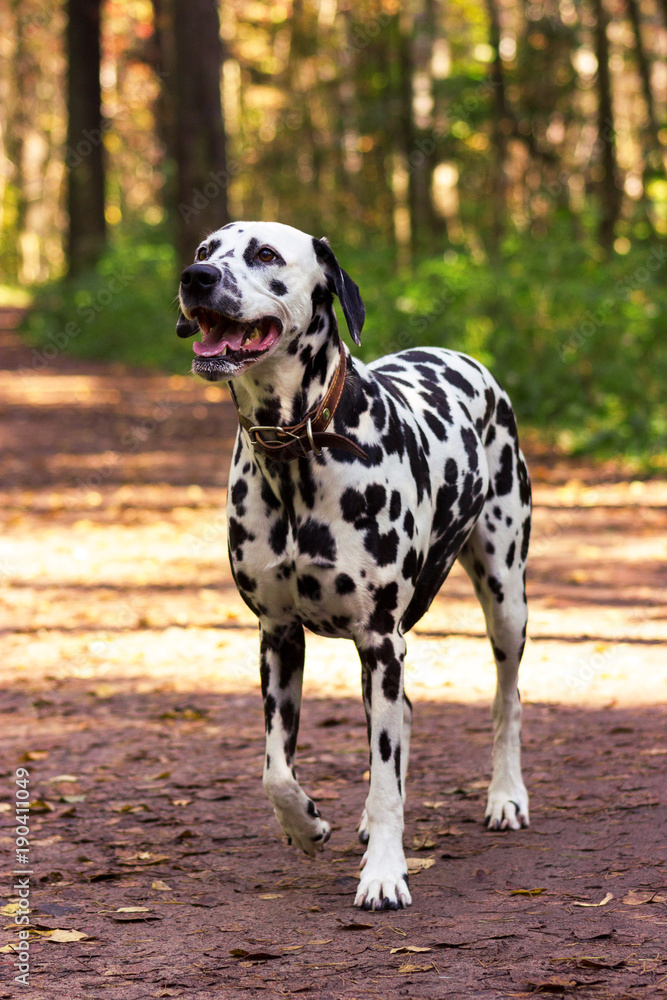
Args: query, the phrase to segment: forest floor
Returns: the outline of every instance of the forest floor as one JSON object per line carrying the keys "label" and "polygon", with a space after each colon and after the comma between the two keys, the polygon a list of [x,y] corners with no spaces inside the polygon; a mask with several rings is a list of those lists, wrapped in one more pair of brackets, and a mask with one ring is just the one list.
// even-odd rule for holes
{"label": "forest floor", "polygon": [[[353,645],[310,635],[299,751],[299,776],[334,828],[325,852],[312,863],[284,844],[261,786],[262,713],[257,681],[255,621],[235,591],[227,565],[224,496],[235,418],[222,388],[181,376],[164,376],[67,358],[37,356],[13,333],[16,313],[0,311],[1,514],[6,526],[0,559],[2,654],[0,660],[0,817],[3,852],[0,997],[85,999],[106,988],[111,1000],[170,997],[424,998],[524,997],[541,994],[597,998],[667,998],[667,868],[665,864],[667,720],[667,574],[667,483],[630,481],[619,466],[590,466],[551,456],[529,435],[526,447],[534,481],[535,523],[529,574],[530,636],[522,669],[524,774],[531,796],[531,829],[489,834],[481,822],[490,767],[492,665],[482,619],[466,577],[456,567],[435,604],[410,635],[407,686],[416,708],[405,829],[414,905],[406,911],[370,913],[352,907],[362,849],[354,832],[367,790],[365,731]],[[20,918],[14,817],[15,769],[27,768],[31,802],[29,843],[30,985],[15,983]]]}

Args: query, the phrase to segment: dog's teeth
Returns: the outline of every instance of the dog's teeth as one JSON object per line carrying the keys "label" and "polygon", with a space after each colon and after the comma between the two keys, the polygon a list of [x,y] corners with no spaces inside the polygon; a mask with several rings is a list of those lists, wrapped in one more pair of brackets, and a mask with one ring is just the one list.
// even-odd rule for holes
{"label": "dog's teeth", "polygon": [[228,349],[228,345],[226,343],[223,347],[222,351],[220,352],[222,357],[223,356],[226,355]]}
{"label": "dog's teeth", "polygon": [[262,335],[261,331],[259,327],[256,327],[246,334],[243,340],[244,343],[255,342],[261,339]]}

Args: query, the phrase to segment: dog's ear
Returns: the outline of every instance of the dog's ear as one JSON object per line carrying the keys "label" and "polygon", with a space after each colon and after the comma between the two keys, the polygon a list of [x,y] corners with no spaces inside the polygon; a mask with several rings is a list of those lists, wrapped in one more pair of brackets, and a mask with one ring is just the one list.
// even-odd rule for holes
{"label": "dog's ear", "polygon": [[184,315],[182,311],[180,311],[176,326],[177,335],[182,338],[186,338],[194,335],[199,329],[199,325],[196,320],[188,320]]}
{"label": "dog's ear", "polygon": [[351,335],[356,345],[360,345],[360,335],[365,319],[365,308],[357,285],[339,265],[335,255],[325,238],[321,239],[313,238],[313,246],[317,258],[327,276],[329,289],[338,296]]}

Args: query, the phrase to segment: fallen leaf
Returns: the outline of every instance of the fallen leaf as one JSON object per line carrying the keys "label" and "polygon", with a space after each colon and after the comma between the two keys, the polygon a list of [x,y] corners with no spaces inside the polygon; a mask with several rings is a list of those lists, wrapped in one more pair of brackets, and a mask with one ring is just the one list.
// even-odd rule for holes
{"label": "fallen leaf", "polygon": [[404,946],[390,949],[390,954],[419,953],[426,952],[430,952],[432,949],[429,947],[425,947],[406,945],[408,946]]}
{"label": "fallen leaf", "polygon": [[579,902],[574,902],[572,905],[580,907],[598,907],[603,906],[610,902],[614,897],[612,893],[607,893],[603,899],[599,903]]}
{"label": "fallen leaf", "polygon": [[114,912],[121,913],[145,912],[149,912],[150,908],[141,906],[129,906],[127,907],[121,907]]}
{"label": "fallen leaf", "polygon": [[66,774],[62,774],[49,778],[47,783],[64,782],[77,782],[80,780],[77,776]]}
{"label": "fallen leaf", "polygon": [[421,850],[430,849],[437,846],[437,839],[430,834],[420,834],[413,837],[412,844],[412,849]]}
{"label": "fallen leaf", "polygon": [[420,972],[425,972],[433,969],[435,967],[431,964],[420,965],[408,962],[398,968],[398,972],[405,974]]}
{"label": "fallen leaf", "polygon": [[284,894],[280,893],[281,894],[275,893],[269,893],[267,894],[261,894],[257,897],[262,900],[271,900],[279,898],[282,898]]}
{"label": "fallen leaf", "polygon": [[661,903],[667,901],[667,897],[659,893],[655,890],[646,890],[632,889],[622,898],[622,903],[626,905],[635,906],[642,905],[648,903]]}
{"label": "fallen leaf", "polygon": [[407,870],[409,874],[413,874],[431,867],[435,864],[435,858],[406,858]]}
{"label": "fallen leaf", "polygon": [[12,805],[9,803],[3,802],[1,803],[0,804],[0,813],[8,812],[12,809]]}
{"label": "fallen leaf", "polygon": [[51,804],[44,800],[40,799],[37,799],[30,801],[30,812],[52,812],[54,808]]}
{"label": "fallen leaf", "polygon": [[429,809],[436,810],[447,804],[445,801],[429,800],[423,801],[423,806]]}
{"label": "fallen leaf", "polygon": [[55,943],[67,943],[87,939],[88,935],[83,932],[75,930],[55,929],[54,931],[48,932],[44,935],[45,940]]}
{"label": "fallen leaf", "polygon": [[7,916],[12,916],[16,914],[19,910],[19,902],[11,902],[0,908],[0,913]]}
{"label": "fallen leaf", "polygon": [[513,896],[520,895],[535,896],[547,891],[545,887],[537,887],[539,888],[527,889],[518,889],[510,890],[508,895]]}
{"label": "fallen leaf", "polygon": [[158,891],[171,891],[171,887],[162,880],[156,880],[151,883],[151,888]]}
{"label": "fallen leaf", "polygon": [[41,760],[46,758],[49,756],[49,752],[44,750],[37,750],[33,751],[27,751],[20,756],[19,760],[24,762]]}
{"label": "fallen leaf", "polygon": [[585,968],[602,969],[615,969],[623,967],[625,965],[625,961],[621,959],[615,962],[608,961],[603,958],[584,956],[576,958],[576,964],[581,967]]}

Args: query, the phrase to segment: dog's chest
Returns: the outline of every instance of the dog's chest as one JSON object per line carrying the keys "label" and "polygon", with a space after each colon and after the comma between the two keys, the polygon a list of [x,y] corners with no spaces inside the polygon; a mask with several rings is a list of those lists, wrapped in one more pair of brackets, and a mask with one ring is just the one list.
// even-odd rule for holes
{"label": "dog's chest", "polygon": [[389,485],[376,484],[368,496],[384,502],[384,511],[352,509],[355,492],[329,469],[306,461],[289,463],[274,477],[263,476],[256,460],[235,465],[228,494],[229,553],[237,585],[245,601],[259,617],[284,621],[296,617],[315,631],[328,635],[350,635],[356,624],[371,615],[379,588],[396,574],[396,564],[402,565],[412,541],[398,530]]}

